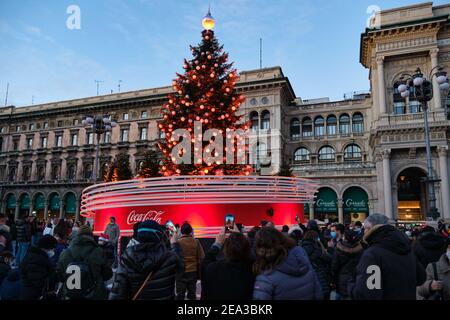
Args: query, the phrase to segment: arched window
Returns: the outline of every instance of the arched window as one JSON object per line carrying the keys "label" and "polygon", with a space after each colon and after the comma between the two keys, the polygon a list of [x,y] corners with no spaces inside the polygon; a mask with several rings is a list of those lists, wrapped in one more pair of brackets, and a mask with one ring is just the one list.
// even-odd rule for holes
{"label": "arched window", "polygon": [[299,147],[294,153],[294,161],[297,162],[305,162],[310,160],[310,153],[308,149],[303,147]]}
{"label": "arched window", "polygon": [[45,180],[45,167],[43,166],[39,166],[37,172],[37,180],[40,182]]}
{"label": "arched window", "polygon": [[84,178],[87,179],[91,179],[92,177],[92,165],[90,164],[85,164],[84,169]]}
{"label": "arched window", "polygon": [[360,113],[355,113],[352,118],[352,129],[353,133],[363,133],[364,131],[364,119],[362,114]]}
{"label": "arched window", "polygon": [[406,113],[406,103],[404,98],[403,98],[398,90],[398,86],[402,83],[398,82],[394,84],[393,99],[393,108],[394,114],[402,114]]}
{"label": "arched window", "polygon": [[250,113],[251,130],[253,131],[257,131],[258,129],[259,121],[259,117],[258,112],[254,111]]}
{"label": "arched window", "polygon": [[72,164],[72,165],[69,166],[68,171],[68,179],[72,181],[75,180],[76,176],[76,166]]}
{"label": "arched window", "polygon": [[335,160],[335,149],[330,146],[323,146],[319,151],[319,162],[331,162]]}
{"label": "arched window", "polygon": [[296,118],[295,118],[291,120],[290,127],[290,131],[291,139],[299,139],[300,137],[300,121]]}
{"label": "arched window", "polygon": [[311,118],[307,117],[304,117],[302,121],[302,131],[303,137],[307,137],[312,136],[312,122]]}
{"label": "arched window", "polygon": [[8,177],[8,181],[10,182],[14,182],[16,177],[16,167],[11,167],[10,169],[9,167]]}
{"label": "arched window", "polygon": [[361,160],[362,158],[361,148],[358,145],[354,144],[349,144],[344,150],[344,161],[350,161]]}
{"label": "arched window", "polygon": [[336,135],[337,131],[337,119],[335,115],[329,115],[327,118],[327,135]]}
{"label": "arched window", "polygon": [[23,169],[23,181],[27,182],[28,180],[29,182],[30,176],[31,171],[29,166],[25,166]]}
{"label": "arched window", "polygon": [[109,170],[109,165],[108,163],[104,163],[102,166],[102,170],[101,175],[102,173],[102,179],[104,179],[107,174]]}
{"label": "arched window", "polygon": [[261,129],[264,130],[269,130],[270,128],[270,112],[266,110],[264,110],[261,114]]}
{"label": "arched window", "polygon": [[314,123],[314,128],[315,136],[323,136],[325,133],[325,122],[323,117],[321,116],[319,116],[315,118]]}
{"label": "arched window", "polygon": [[345,135],[350,133],[350,118],[348,114],[344,114],[340,116],[339,121],[339,133]]}
{"label": "arched window", "polygon": [[59,165],[56,165],[52,166],[52,173],[51,171],[52,180],[58,180],[59,178]]}

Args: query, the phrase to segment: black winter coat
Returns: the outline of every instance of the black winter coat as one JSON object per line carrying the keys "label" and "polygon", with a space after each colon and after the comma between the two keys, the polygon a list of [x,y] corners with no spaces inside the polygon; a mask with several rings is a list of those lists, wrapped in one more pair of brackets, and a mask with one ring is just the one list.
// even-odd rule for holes
{"label": "black winter coat", "polygon": [[447,248],[446,239],[439,234],[434,232],[427,232],[420,235],[415,242],[413,246],[414,248],[414,252],[422,265],[425,269],[429,263],[438,261],[442,255],[446,252]]}
{"label": "black winter coat", "polygon": [[340,294],[344,299],[349,299],[347,288],[349,283],[353,281],[356,276],[356,266],[357,266],[363,251],[363,247],[359,242],[355,244],[350,244],[345,241],[340,241],[336,246],[336,248],[331,265],[333,277],[333,281],[336,287],[336,292]]}
{"label": "black winter coat", "polygon": [[56,282],[56,277],[55,270],[46,252],[34,246],[30,246],[20,267],[20,271],[22,282],[21,292],[20,295],[22,300],[37,300],[43,295],[44,291],[51,291],[54,289]]}
{"label": "black winter coat", "polygon": [[309,239],[303,239],[300,245],[306,252],[308,256],[319,281],[321,285],[323,295],[325,300],[329,299],[329,297],[331,290],[331,256],[323,250],[320,244],[317,240]]}
{"label": "black winter coat", "polygon": [[16,222],[17,242],[30,242],[31,240],[31,225],[26,221],[22,219],[21,219]]}
{"label": "black winter coat", "polygon": [[[107,299],[108,295],[104,282],[110,279],[113,275],[111,267],[104,258],[103,251],[97,244],[92,236],[82,234],[78,234],[74,239],[68,248],[61,252],[57,265],[57,272],[60,280],[65,281],[67,267],[73,262],[82,260],[89,264],[91,270],[96,283],[96,287],[92,300],[102,300]],[[62,293],[65,298],[66,294],[64,288]]]}
{"label": "black winter coat", "polygon": [[[356,272],[356,282],[349,285],[349,294],[353,300],[416,300],[416,287],[422,284],[426,279],[425,269],[421,265],[412,251],[408,238],[401,231],[390,225],[376,225],[364,236],[364,240],[367,242],[368,246],[364,251],[358,264]],[[379,274],[379,287],[377,281],[377,274]],[[368,283],[373,285],[372,288],[368,288]],[[380,273],[375,270],[378,266]]]}
{"label": "black winter coat", "polygon": [[170,250],[162,243],[141,243],[134,246],[128,247],[122,256],[115,276],[109,299],[112,300],[131,300],[143,283],[148,275],[162,258],[164,260],[160,265],[159,269],[153,274],[151,279],[145,286],[137,300],[169,300],[174,299],[174,292],[176,275],[184,271],[183,261],[180,255],[180,248],[178,244]]}
{"label": "black winter coat", "polygon": [[217,257],[221,251],[217,245],[213,245],[206,254],[201,266],[202,274],[202,300],[251,300],[253,296],[253,292],[255,277],[252,271],[252,259],[245,262],[234,262],[223,259],[217,261]]}

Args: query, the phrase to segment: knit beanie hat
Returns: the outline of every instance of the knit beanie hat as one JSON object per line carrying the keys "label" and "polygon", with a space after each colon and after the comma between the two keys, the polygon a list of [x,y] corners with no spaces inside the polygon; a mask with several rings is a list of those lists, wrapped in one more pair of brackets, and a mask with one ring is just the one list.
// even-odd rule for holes
{"label": "knit beanie hat", "polygon": [[78,231],[78,235],[84,235],[93,236],[93,233],[91,228],[87,225],[84,225],[80,227]]}
{"label": "knit beanie hat", "polygon": [[137,234],[137,240],[141,243],[145,243],[160,242],[162,238],[163,232],[164,232],[162,227],[156,221],[152,220],[147,220],[145,221],[140,223],[138,227]]}
{"label": "knit beanie hat", "polygon": [[47,250],[56,248],[57,244],[57,241],[53,236],[49,235],[44,235],[38,242],[38,247],[41,249]]}

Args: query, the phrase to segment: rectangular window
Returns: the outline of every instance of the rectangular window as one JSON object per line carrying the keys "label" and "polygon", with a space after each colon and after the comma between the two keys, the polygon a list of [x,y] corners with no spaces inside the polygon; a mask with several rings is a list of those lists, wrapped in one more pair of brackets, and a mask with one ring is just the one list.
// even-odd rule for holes
{"label": "rectangular window", "polygon": [[20,126],[18,126],[20,125],[16,126],[16,130],[14,131],[19,132],[20,132]]}
{"label": "rectangular window", "polygon": [[73,125],[76,126],[79,124],[79,119],[73,119]]}
{"label": "rectangular window", "polygon": [[128,129],[122,129],[121,132],[121,142],[127,142],[128,140]]}
{"label": "rectangular window", "polygon": [[61,120],[59,121],[58,121],[57,125],[58,127],[62,127],[63,125],[63,121]]}
{"label": "rectangular window", "polygon": [[106,143],[111,143],[111,132],[109,131],[105,133],[103,137],[103,142]]}
{"label": "rectangular window", "polygon": [[148,116],[148,115],[147,111],[142,111],[141,114],[141,118],[147,118]]}
{"label": "rectangular window", "polygon": [[394,110],[394,114],[405,114],[405,109],[406,105],[404,101],[400,101],[402,102],[394,102],[394,107],[393,105]]}
{"label": "rectangular window", "polygon": [[48,122],[44,122],[43,125],[43,129],[47,129],[48,127]]}
{"label": "rectangular window", "polygon": [[125,120],[129,120],[129,116],[128,113],[123,113],[122,119]]}
{"label": "rectangular window", "polygon": [[315,129],[315,136],[323,136],[325,133],[325,127],[323,126],[316,126]]}
{"label": "rectangular window", "polygon": [[161,130],[159,130],[159,138],[161,139],[165,139],[165,132],[164,132]]}
{"label": "rectangular window", "polygon": [[47,137],[42,137],[41,140],[41,148],[47,148]]}
{"label": "rectangular window", "polygon": [[342,123],[344,124],[340,124],[339,129],[340,127],[340,133],[346,135],[344,134],[349,134],[350,132],[350,125],[347,123]]}
{"label": "rectangular window", "polygon": [[410,113],[418,113],[422,112],[422,107],[420,102],[416,100],[411,100],[410,99],[409,104]]}
{"label": "rectangular window", "polygon": [[35,125],[33,124],[29,124],[29,130],[31,131],[35,129]]}
{"label": "rectangular window", "polygon": [[336,135],[337,129],[336,125],[328,125],[327,128],[327,134],[330,135]]}
{"label": "rectangular window", "polygon": [[140,129],[140,140],[147,140],[147,133],[148,129],[144,127]]}
{"label": "rectangular window", "polygon": [[27,141],[27,149],[30,150],[33,148],[33,138],[28,138]]}
{"label": "rectangular window", "polygon": [[94,135],[91,131],[89,134],[88,132],[87,139],[87,144],[91,145],[92,144],[94,143]]}
{"label": "rectangular window", "polygon": [[71,145],[73,146],[77,146],[78,144],[78,135],[76,134],[72,134],[71,137]]}
{"label": "rectangular window", "polygon": [[13,143],[13,151],[17,151],[18,150],[19,142],[18,140],[14,140]]}
{"label": "rectangular window", "polygon": [[62,135],[57,135],[55,138],[55,147],[62,147]]}
{"label": "rectangular window", "polygon": [[5,128],[3,127],[0,128],[0,133],[5,133]]}

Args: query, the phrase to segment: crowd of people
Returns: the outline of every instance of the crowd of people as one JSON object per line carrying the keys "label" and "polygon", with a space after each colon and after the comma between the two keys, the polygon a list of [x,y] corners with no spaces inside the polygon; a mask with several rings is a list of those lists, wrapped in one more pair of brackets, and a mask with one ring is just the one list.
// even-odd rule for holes
{"label": "crowd of people", "polygon": [[33,217],[26,217],[10,222],[5,215],[0,214],[0,300],[36,300],[40,299],[87,300],[186,300],[312,300],[388,300],[403,299],[450,300],[450,242],[448,226],[442,223],[436,228],[429,226],[409,230],[391,225],[384,214],[372,214],[362,223],[320,225],[314,220],[292,226],[283,226],[279,231],[272,222],[262,221],[261,225],[247,229],[239,224],[223,228],[211,246],[198,240],[191,225],[187,222],[172,229],[151,220],[135,223],[132,237],[120,237],[120,230],[112,216],[103,234],[95,237],[90,225],[61,219],[56,223],[39,221]]}

